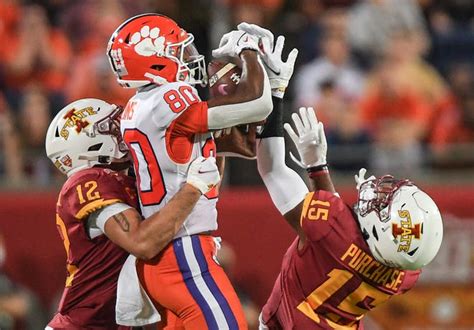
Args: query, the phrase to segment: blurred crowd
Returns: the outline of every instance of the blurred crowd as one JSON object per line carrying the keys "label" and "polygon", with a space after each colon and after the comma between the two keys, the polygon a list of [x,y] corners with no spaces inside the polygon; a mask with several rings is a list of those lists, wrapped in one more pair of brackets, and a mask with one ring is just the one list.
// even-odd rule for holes
{"label": "blurred crowd", "polygon": [[35,293],[31,291],[27,288],[11,279],[8,274],[4,271],[4,266],[7,256],[7,250],[2,233],[0,233],[0,329],[9,330],[16,329],[33,330],[41,328],[39,325],[46,324],[47,319],[47,315],[40,300]]}
{"label": "blurred crowd", "polygon": [[464,0],[219,0],[142,1],[126,0],[38,0],[34,1],[0,0],[0,129],[0,172],[9,184],[20,185],[29,182],[48,186],[55,173],[44,153],[44,138],[50,119],[66,104],[79,98],[94,97],[124,106],[133,91],[120,88],[109,68],[105,53],[107,42],[114,29],[125,19],[138,13],[155,12],[171,16],[196,37],[196,47],[207,56],[223,34],[243,21],[259,24],[287,37],[287,47],[298,47],[300,54],[288,98],[288,107],[295,111],[299,106],[313,106],[326,126],[332,168],[342,171],[352,171],[360,166],[368,166],[377,172],[410,173],[428,167],[448,168],[471,167],[474,163],[474,92],[473,88],[474,42],[474,3]]}

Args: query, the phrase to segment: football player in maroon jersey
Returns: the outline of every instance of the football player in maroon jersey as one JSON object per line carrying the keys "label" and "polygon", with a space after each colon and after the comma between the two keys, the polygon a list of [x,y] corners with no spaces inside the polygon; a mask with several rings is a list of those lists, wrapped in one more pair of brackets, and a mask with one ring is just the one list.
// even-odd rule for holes
{"label": "football player in maroon jersey", "polygon": [[[301,178],[286,166],[283,132],[282,103],[274,101],[274,110],[267,120],[257,145],[258,170],[276,206],[298,235],[284,256],[281,271],[260,317],[260,329],[362,329],[361,320],[366,313],[394,295],[402,294],[411,289],[417,280],[421,269],[435,257],[441,245],[443,230],[441,216],[435,203],[428,195],[408,180],[398,180],[390,176],[365,178],[365,168],[355,176],[359,194],[358,201],[354,207],[347,205],[336,192],[330,177],[326,160],[327,146],[323,125],[318,121],[312,108],[301,108],[298,114],[291,115],[297,132],[287,123],[284,127],[297,148],[300,160],[290,154],[297,164],[308,171],[312,189],[309,193]],[[281,52],[268,51],[265,63],[271,63],[283,72],[291,69],[281,59]],[[272,32],[253,25],[246,24],[238,27],[251,34],[264,38]]]}
{"label": "football player in maroon jersey", "polygon": [[131,164],[127,149],[123,143],[119,128],[119,119],[123,108],[95,99],[82,99],[68,105],[59,112],[50,124],[46,138],[46,153],[57,168],[68,177],[61,190],[56,207],[56,224],[66,250],[68,275],[57,313],[48,325],[49,329],[116,329],[115,313],[117,282],[122,267],[130,253],[144,260],[155,257],[172,239],[201,196],[216,186],[220,178],[214,158],[199,158],[192,163],[187,174],[186,182],[167,205],[144,221],[137,210],[138,204],[134,179],[126,174]]}

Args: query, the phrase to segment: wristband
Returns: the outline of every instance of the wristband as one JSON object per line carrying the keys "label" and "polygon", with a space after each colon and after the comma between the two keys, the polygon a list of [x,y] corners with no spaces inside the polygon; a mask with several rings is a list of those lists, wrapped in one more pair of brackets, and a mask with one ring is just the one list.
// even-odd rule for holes
{"label": "wristband", "polygon": [[325,170],[316,171],[318,172],[313,172],[309,173],[309,178],[313,179],[320,176],[325,175],[327,175],[329,173],[328,169],[323,169]]}
{"label": "wristband", "polygon": [[328,164],[322,164],[316,166],[310,167],[306,169],[308,173],[310,178],[311,178],[314,176],[318,176],[320,175],[328,172]]}
{"label": "wristband", "polygon": [[286,87],[279,87],[277,88],[272,88],[272,96],[281,99],[283,99],[286,89]]}

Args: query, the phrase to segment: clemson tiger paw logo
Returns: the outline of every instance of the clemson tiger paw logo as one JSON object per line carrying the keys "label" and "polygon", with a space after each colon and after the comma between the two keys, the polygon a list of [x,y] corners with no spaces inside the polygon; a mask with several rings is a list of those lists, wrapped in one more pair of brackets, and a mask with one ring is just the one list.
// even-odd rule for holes
{"label": "clemson tiger paw logo", "polygon": [[150,30],[150,26],[144,25],[139,32],[135,32],[131,37],[130,44],[135,45],[134,50],[140,55],[149,57],[155,55],[159,56],[163,55],[165,46],[164,45],[165,39],[163,36],[159,36],[160,32],[160,28],[156,27]]}

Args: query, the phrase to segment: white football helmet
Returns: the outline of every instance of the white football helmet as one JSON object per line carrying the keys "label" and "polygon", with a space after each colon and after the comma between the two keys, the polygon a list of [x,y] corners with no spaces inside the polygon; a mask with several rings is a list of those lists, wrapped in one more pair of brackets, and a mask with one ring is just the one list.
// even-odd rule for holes
{"label": "white football helmet", "polygon": [[388,175],[383,177],[367,180],[360,185],[358,201],[355,208],[362,232],[374,257],[380,262],[388,266],[406,270],[414,270],[422,268],[433,260],[441,246],[443,234],[443,227],[441,215],[434,201],[425,193],[408,180],[397,180]]}
{"label": "white football helmet", "polygon": [[77,171],[97,165],[106,165],[115,162],[122,162],[127,161],[129,156],[127,146],[123,141],[120,132],[120,118],[123,108],[98,99],[89,98],[78,100],[64,107],[54,118],[47,131],[45,145],[47,155],[58,169],[63,173],[69,176]]}

